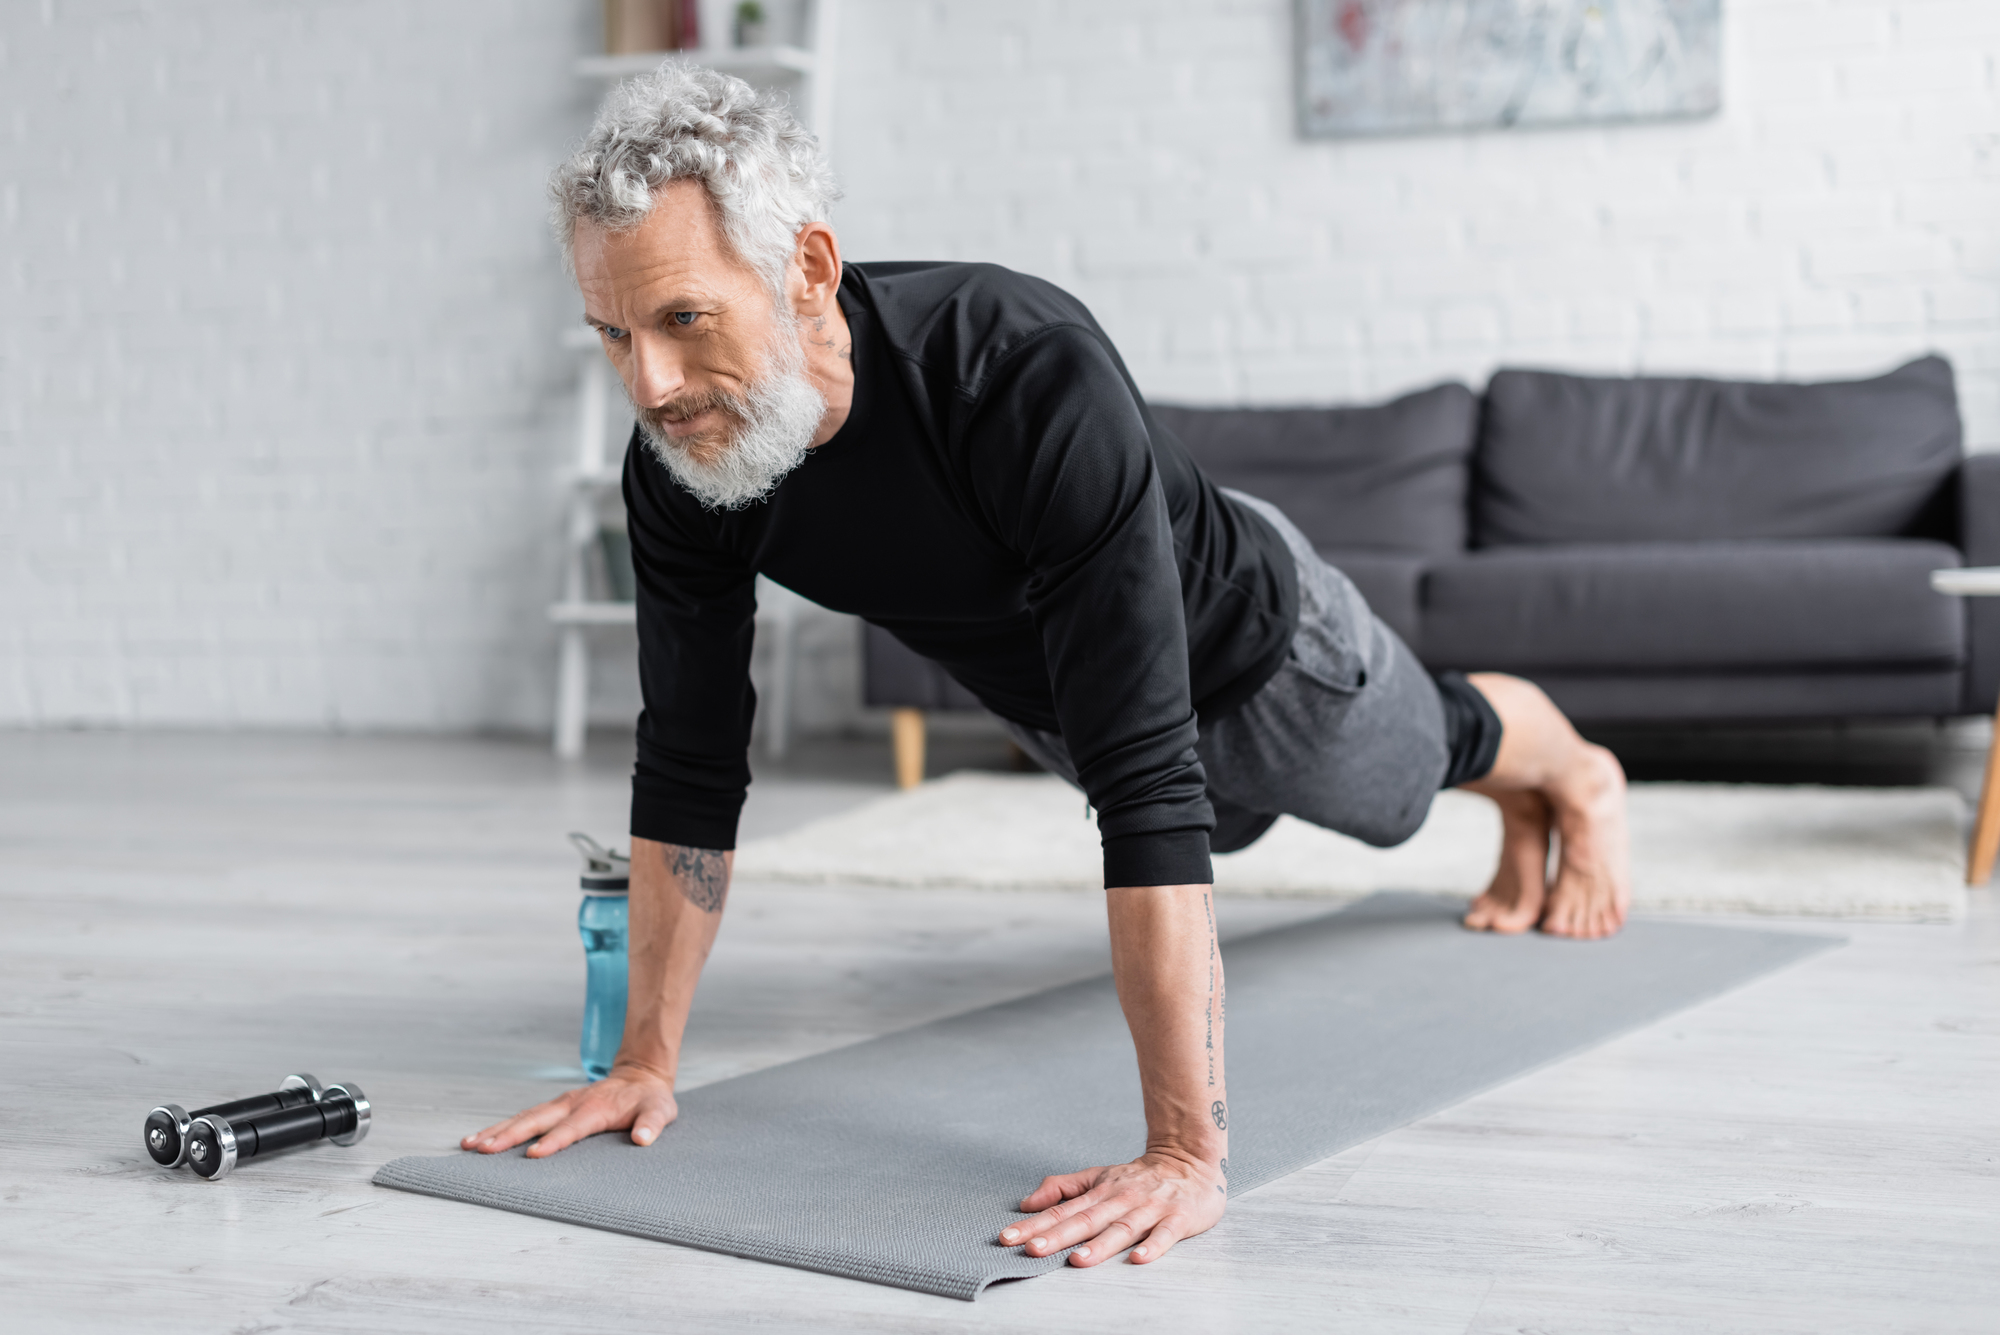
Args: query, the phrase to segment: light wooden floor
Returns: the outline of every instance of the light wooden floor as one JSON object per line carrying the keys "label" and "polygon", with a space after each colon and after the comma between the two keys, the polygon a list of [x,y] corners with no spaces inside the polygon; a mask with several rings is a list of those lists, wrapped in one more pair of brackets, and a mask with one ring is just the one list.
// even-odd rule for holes
{"label": "light wooden floor", "polygon": [[[623,829],[622,760],[562,769],[528,743],[94,734],[0,734],[0,1325],[8,1330],[403,1331],[594,1329],[1625,1331],[1995,1330],[2000,1322],[2000,917],[1987,890],[1961,927],[1849,925],[1850,946],[1524,1079],[1236,1201],[1225,1226],[1149,1270],[1118,1265],[1002,1286],[974,1306],[382,1190],[367,1179],[390,1156],[447,1151],[460,1133],[559,1088],[571,1075],[581,968],[565,829]],[[1102,970],[1102,904],[1093,896],[778,889],[739,886],[690,1031],[689,1082],[711,1080]],[[258,1090],[299,1068],[364,1084],[379,1112],[369,1141],[255,1162],[215,1185],[152,1167],[136,1134],[147,1107]],[[745,833],[768,833],[873,794],[840,776],[759,782]],[[1235,932],[1325,911],[1310,902],[1225,902]]]}

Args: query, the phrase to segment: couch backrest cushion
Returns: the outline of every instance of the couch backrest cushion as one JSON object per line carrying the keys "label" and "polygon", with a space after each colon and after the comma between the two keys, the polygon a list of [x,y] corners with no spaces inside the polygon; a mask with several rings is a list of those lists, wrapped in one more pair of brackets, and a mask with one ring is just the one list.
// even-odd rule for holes
{"label": "couch backrest cushion", "polygon": [[1216,482],[1266,499],[1279,506],[1317,547],[1443,554],[1463,551],[1467,538],[1467,486],[1478,417],[1478,399],[1462,384],[1449,382],[1378,406],[1292,409],[1152,407],[1155,418],[1185,444],[1203,471]]}
{"label": "couch backrest cushion", "polygon": [[1961,457],[1962,443],[1951,366],[1931,355],[1872,380],[1805,384],[1654,378],[1597,378],[1538,371],[1502,370],[1493,375],[1486,395],[1475,469],[1474,540],[1481,547],[1547,543],[1899,536],[1915,532]]}

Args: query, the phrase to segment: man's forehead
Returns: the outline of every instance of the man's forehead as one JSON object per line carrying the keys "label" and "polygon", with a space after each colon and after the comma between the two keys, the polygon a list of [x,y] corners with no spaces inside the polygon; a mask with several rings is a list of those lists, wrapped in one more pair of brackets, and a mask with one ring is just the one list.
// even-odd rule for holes
{"label": "man's forehead", "polygon": [[712,206],[698,183],[678,180],[657,192],[650,212],[636,227],[614,229],[590,218],[579,219],[575,225],[574,246],[580,270],[587,264],[594,268],[658,267],[663,265],[700,266],[733,261]]}
{"label": "man's forehead", "polygon": [[652,210],[639,226],[616,231],[586,218],[576,224],[574,248],[578,285],[587,297],[610,299],[643,293],[655,301],[709,298],[734,290],[755,279],[727,247],[704,191],[695,182],[676,182],[660,191]]}

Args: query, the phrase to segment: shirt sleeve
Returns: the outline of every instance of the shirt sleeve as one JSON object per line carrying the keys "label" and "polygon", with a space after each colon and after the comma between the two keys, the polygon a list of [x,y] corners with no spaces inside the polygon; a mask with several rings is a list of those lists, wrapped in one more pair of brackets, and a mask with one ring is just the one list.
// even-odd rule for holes
{"label": "shirt sleeve", "polygon": [[1195,746],[1199,726],[1192,706],[1185,614],[1169,514],[1136,390],[1102,339],[1078,325],[1057,325],[1034,334],[999,363],[976,398],[964,435],[968,466],[987,519],[1030,571],[1026,598],[1043,643],[1061,733],[1100,823],[1106,887],[1210,883],[1209,836],[1214,820]]}
{"label": "shirt sleeve", "polygon": [[627,452],[624,489],[635,572],[642,709],[637,726],[630,834],[685,847],[733,850],[750,776],[746,758],[756,699],[749,677],[755,614],[754,571],[700,529],[702,514],[669,493],[673,485],[636,435]]}

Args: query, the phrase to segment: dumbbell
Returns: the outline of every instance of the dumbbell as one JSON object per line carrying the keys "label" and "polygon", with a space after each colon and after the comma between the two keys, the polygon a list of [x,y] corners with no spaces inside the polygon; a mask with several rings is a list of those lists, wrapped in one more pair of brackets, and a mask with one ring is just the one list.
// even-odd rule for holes
{"label": "dumbbell", "polygon": [[318,1101],[249,1117],[233,1118],[220,1113],[194,1117],[186,1134],[188,1163],[195,1173],[211,1181],[225,1177],[240,1160],[325,1138],[343,1146],[351,1146],[365,1138],[371,1123],[371,1106],[359,1087],[351,1083],[328,1086]]}
{"label": "dumbbell", "polygon": [[229,1118],[246,1118],[318,1102],[322,1096],[321,1084],[311,1074],[293,1074],[286,1076],[276,1091],[199,1109],[191,1114],[176,1104],[160,1105],[149,1113],[144,1124],[143,1138],[147,1151],[155,1162],[165,1167],[178,1167],[187,1160],[187,1134],[193,1119],[211,1115]]}

